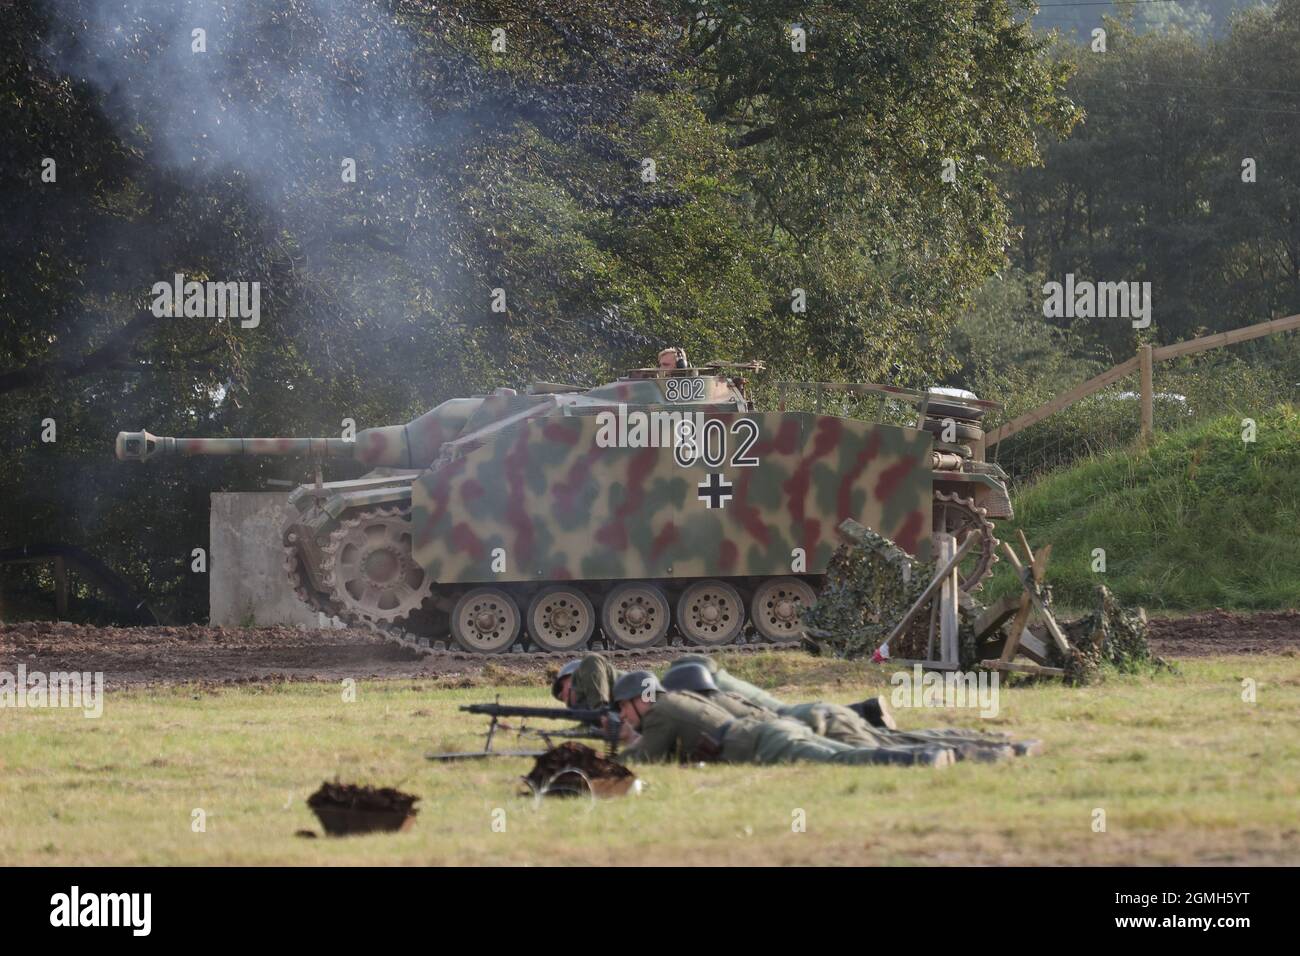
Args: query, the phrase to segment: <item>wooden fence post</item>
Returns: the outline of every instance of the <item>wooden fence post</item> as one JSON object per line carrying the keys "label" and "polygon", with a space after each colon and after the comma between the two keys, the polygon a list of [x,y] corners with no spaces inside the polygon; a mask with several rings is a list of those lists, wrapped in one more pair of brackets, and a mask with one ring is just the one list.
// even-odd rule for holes
{"label": "wooden fence post", "polygon": [[1153,347],[1149,344],[1144,344],[1139,347],[1141,420],[1141,435],[1143,442],[1148,444],[1152,442],[1154,433],[1153,392]]}

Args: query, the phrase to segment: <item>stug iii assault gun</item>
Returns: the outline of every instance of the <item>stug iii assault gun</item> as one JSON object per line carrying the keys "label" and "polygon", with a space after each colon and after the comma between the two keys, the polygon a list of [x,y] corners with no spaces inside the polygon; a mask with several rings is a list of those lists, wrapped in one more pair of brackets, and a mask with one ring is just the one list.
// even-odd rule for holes
{"label": "stug iii assault gun", "polygon": [[[919,558],[928,559],[933,532],[976,538],[959,573],[963,590],[975,590],[991,570],[997,544],[991,520],[1012,516],[1002,470],[985,461],[981,419],[993,404],[956,390],[915,391],[871,384],[777,383],[845,392],[915,409],[906,426],[823,412],[820,400],[813,411],[762,410],[752,399],[744,376],[761,366],[716,364],[694,368],[633,370],[616,381],[590,389],[547,383],[447,401],[408,423],[365,429],[351,441],[340,438],[174,438],[127,431],[117,437],[117,456],[125,461],[200,455],[296,455],[318,460],[317,481],[293,490],[281,539],[285,572],[298,597],[312,608],[424,651],[447,640],[472,653],[503,653],[524,640],[529,649],[568,655],[582,653],[599,631],[606,645],[636,651],[663,644],[674,632],[687,643],[709,647],[737,643],[798,643],[803,610],[814,603],[845,518],[853,518]],[[318,462],[347,457],[374,469],[356,481],[322,481]]]}
{"label": "stug iii assault gun", "polygon": [[[607,755],[612,759],[617,753],[621,728],[621,720],[616,709],[553,708],[505,705],[496,702],[460,706],[460,711],[491,717],[483,750],[428,754],[427,759],[437,761],[450,761],[496,757],[537,757],[546,752],[541,750],[520,750],[498,751],[492,749],[498,731],[512,732],[521,737],[533,737],[544,741],[547,750],[555,748],[554,740],[575,739],[597,740],[604,742]],[[558,730],[527,726],[528,719],[559,720],[579,723],[579,727]],[[506,723],[502,718],[522,718],[517,726]]]}

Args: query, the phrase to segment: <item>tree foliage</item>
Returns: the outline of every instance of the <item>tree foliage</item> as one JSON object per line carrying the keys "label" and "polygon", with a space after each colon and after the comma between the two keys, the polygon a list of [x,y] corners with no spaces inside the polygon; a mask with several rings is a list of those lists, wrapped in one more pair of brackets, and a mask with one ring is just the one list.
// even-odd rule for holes
{"label": "tree foliage", "polygon": [[[917,385],[954,366],[943,337],[973,289],[1001,263],[1010,235],[997,178],[1005,168],[1035,162],[1044,131],[1064,132],[1073,118],[1062,77],[1005,0],[724,0],[704,6],[685,0],[454,0],[448,3],[236,0],[45,0],[9,7],[0,49],[0,163],[5,234],[0,241],[0,482],[9,498],[0,525],[6,543],[53,539],[86,544],[182,615],[202,613],[207,581],[187,572],[190,549],[206,545],[207,492],[303,476],[300,464],[208,461],[130,470],[109,460],[115,431],[146,426],[157,434],[336,434],[345,416],[364,426],[404,421],[446,398],[541,378],[591,384],[650,360],[661,343],[683,344],[696,359],[761,357],[781,375],[884,378]],[[195,280],[260,282],[261,325],[152,315],[150,287],[178,273]],[[56,420],[58,441],[40,441],[42,419]],[[790,311],[794,288],[806,290],[807,313]],[[792,50],[793,27],[806,30],[807,50]],[[945,158],[956,161],[956,182],[940,180]],[[56,181],[42,180],[43,158],[56,160]],[[356,183],[340,175],[345,158],[356,161]],[[194,28],[205,30],[206,51],[195,52]],[[506,310],[492,310],[495,289],[504,290]]]}

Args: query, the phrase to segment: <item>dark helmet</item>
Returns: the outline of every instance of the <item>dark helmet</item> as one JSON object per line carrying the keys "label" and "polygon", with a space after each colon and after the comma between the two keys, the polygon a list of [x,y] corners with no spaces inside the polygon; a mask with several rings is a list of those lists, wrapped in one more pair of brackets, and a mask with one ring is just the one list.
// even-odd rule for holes
{"label": "dark helmet", "polygon": [[713,676],[704,664],[692,661],[674,664],[663,676],[662,685],[667,691],[716,691],[718,688]]}
{"label": "dark helmet", "polygon": [[658,679],[650,670],[635,670],[622,675],[614,684],[611,694],[614,703],[639,698],[644,694],[653,702],[655,696],[664,690]]}
{"label": "dark helmet", "polygon": [[719,669],[717,662],[712,656],[700,654],[686,654],[678,657],[670,664],[670,668],[681,666],[688,663],[695,663],[701,665],[707,669],[710,674],[716,674]]}
{"label": "dark helmet", "polygon": [[578,660],[574,660],[565,664],[559,671],[552,684],[551,691],[552,697],[558,698],[560,694],[560,685],[563,678],[571,676],[579,667],[582,661]]}

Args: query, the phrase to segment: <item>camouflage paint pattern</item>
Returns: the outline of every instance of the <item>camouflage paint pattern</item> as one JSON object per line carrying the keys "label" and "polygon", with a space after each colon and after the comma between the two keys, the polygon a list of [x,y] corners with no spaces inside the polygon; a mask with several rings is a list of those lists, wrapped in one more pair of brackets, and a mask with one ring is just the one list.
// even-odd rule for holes
{"label": "camouflage paint pattern", "polygon": [[445,444],[460,433],[484,399],[451,399],[407,424],[370,428],[358,432],[352,441],[339,438],[185,438],[157,437],[145,432],[122,432],[116,437],[116,457],[121,460],[145,460],[158,456],[286,456],[336,458],[350,458],[371,467],[424,468],[432,464]]}
{"label": "camouflage paint pattern", "polygon": [[[806,574],[823,574],[837,541],[836,526],[848,516],[882,532],[912,552],[928,558],[931,508],[930,435],[923,431],[808,413],[704,413],[721,423],[729,445],[721,463],[711,468],[701,459],[683,468],[671,447],[601,447],[596,440],[601,421],[593,414],[542,414],[538,404],[538,412],[488,436],[468,435],[454,454],[417,478],[411,497],[415,558],[440,583],[654,579],[791,575],[794,548],[803,548]],[[747,451],[757,465],[736,466],[738,420],[756,424],[758,438]],[[731,499],[711,509],[700,495],[712,476],[731,486]],[[639,398],[650,381],[606,385],[614,399]],[[664,404],[634,407],[627,411],[670,411]]]}

